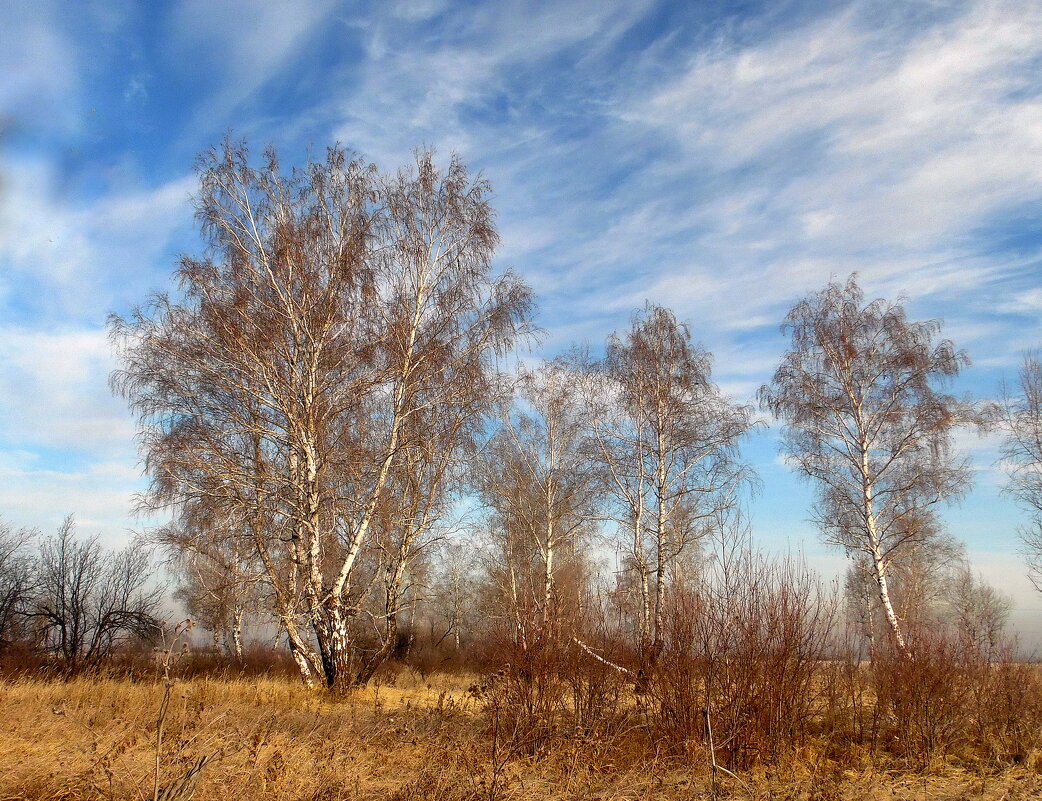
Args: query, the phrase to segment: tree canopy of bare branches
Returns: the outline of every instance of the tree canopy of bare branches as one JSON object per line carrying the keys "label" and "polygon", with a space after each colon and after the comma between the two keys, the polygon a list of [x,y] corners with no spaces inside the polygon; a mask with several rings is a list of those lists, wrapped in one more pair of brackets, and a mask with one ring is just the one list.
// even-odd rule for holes
{"label": "tree canopy of bare branches", "polygon": [[490,262],[498,239],[486,181],[472,178],[457,157],[439,170],[430,152],[418,153],[414,166],[386,176],[336,147],[304,169],[283,171],[271,149],[261,167],[253,167],[246,146],[228,143],[201,158],[197,218],[209,246],[203,258],[183,258],[177,274],[182,296],[158,295],[127,319],[112,317],[111,329],[124,361],[112,382],[138,415],[142,450],[152,483],[145,503],[191,516],[217,516],[225,530],[248,530],[298,666],[307,681],[317,674],[332,688],[367,680],[394,643],[402,579],[417,542],[435,523],[456,480],[454,466],[494,393],[495,358],[529,330],[531,293],[512,273],[493,275]]}
{"label": "tree canopy of bare branches", "polygon": [[797,303],[787,316],[782,330],[791,336],[791,346],[769,384],[760,389],[761,404],[785,423],[783,451],[802,474],[815,483],[819,493],[818,520],[826,539],[868,559],[876,593],[898,647],[903,651],[907,645],[887,584],[895,563],[920,543],[937,533],[936,504],[960,495],[968,485],[967,465],[951,451],[952,429],[976,418],[971,406],[940,390],[969,360],[947,340],[935,341],[940,329],[939,323],[909,321],[902,305],[880,299],[867,303],[854,275],[844,284],[836,282]]}

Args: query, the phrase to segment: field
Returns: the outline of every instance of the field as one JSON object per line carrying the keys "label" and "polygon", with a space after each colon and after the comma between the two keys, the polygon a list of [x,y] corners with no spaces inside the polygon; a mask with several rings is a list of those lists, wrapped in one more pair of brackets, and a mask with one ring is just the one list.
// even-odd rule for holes
{"label": "field", "polygon": [[[709,759],[701,747],[684,756],[660,756],[635,734],[620,730],[609,737],[564,736],[535,757],[518,750],[499,728],[499,720],[469,692],[467,677],[437,676],[424,679],[402,672],[392,684],[378,683],[340,700],[283,678],[182,680],[173,685],[158,757],[161,787],[171,784],[202,758],[207,758],[194,798],[227,801],[332,801],[352,799],[683,799],[714,798],[714,787]],[[21,679],[0,683],[0,800],[152,799],[157,759],[156,734],[164,684],[124,679],[77,679],[66,683]],[[989,799],[996,801],[1042,798],[1042,753],[1031,751],[1015,764],[991,768],[938,759],[918,769],[859,758],[851,751],[841,764],[811,744],[779,766],[754,768],[735,777],[718,772],[715,796],[739,799]]]}

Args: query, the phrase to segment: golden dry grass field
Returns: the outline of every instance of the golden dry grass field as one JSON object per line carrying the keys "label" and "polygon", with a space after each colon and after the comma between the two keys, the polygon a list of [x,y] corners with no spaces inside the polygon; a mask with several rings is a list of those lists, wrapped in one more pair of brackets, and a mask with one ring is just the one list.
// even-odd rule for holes
{"label": "golden dry grass field", "polygon": [[[169,785],[202,756],[210,756],[194,797],[199,801],[334,801],[352,799],[563,799],[697,799],[714,797],[706,757],[698,752],[685,759],[649,757],[646,746],[628,756],[624,732],[609,744],[585,737],[565,738],[539,759],[512,752],[503,739],[491,736],[489,718],[467,693],[465,679],[438,677],[426,680],[400,678],[394,686],[373,686],[343,700],[305,689],[289,679],[187,680],[174,684],[159,757],[161,785]],[[78,679],[67,683],[20,680],[0,682],[0,800],[68,801],[153,798],[157,714],[164,691],[162,683],[107,679]],[[736,778],[719,776],[717,797],[743,799],[985,799],[1007,801],[1042,798],[1042,754],[1032,753],[1018,766],[990,772],[940,762],[921,772],[898,772],[860,764],[840,765],[809,749],[783,768],[757,769]]]}

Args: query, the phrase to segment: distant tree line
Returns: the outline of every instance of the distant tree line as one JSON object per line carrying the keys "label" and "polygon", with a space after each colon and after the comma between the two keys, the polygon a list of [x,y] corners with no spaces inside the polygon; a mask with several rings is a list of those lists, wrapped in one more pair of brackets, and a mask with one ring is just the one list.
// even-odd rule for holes
{"label": "distant tree line", "polygon": [[163,586],[154,581],[152,561],[143,542],[136,542],[119,551],[107,551],[96,537],[77,539],[72,518],[68,518],[54,535],[42,538],[37,531],[15,528],[0,519],[0,664],[14,656],[23,664],[36,655],[46,660],[38,663],[66,675],[99,670],[125,645],[151,642],[159,632]]}
{"label": "distant tree line", "polygon": [[[473,600],[523,649],[536,642],[570,643],[603,660],[589,643],[610,628],[626,648],[634,676],[650,676],[666,644],[667,619],[687,585],[705,572],[703,546],[740,523],[741,499],[753,478],[738,445],[754,424],[753,408],[730,401],[712,382],[712,358],[670,310],[650,303],[608,341],[602,359],[580,351],[534,367],[505,371],[500,359],[533,335],[531,292],[515,275],[491,270],[497,238],[487,184],[453,158],[444,171],[423,151],[411,167],[388,175],[336,148],[303,169],[282,170],[273,151],[255,168],[244,145],[227,142],[201,159],[197,215],[209,248],[202,257],[181,260],[179,297],[158,295],[127,319],[113,317],[110,326],[124,363],[112,381],[138,415],[151,489],[148,504],[176,515],[159,539],[181,560],[184,601],[239,651],[244,610],[269,610],[306,680],[338,687],[363,682],[399,647],[405,620],[413,643],[421,617],[435,615],[456,644]],[[969,359],[940,335],[939,323],[908,321],[902,304],[866,300],[854,277],[799,301],[784,321],[792,346],[760,397],[761,405],[784,424],[785,457],[816,487],[821,534],[851,555],[847,594],[870,642],[882,637],[902,652],[914,647],[907,632],[929,617],[942,585],[985,595],[937,517],[937,506],[966,492],[970,470],[951,445],[954,430],[1001,420],[1009,433],[1017,497],[1030,504],[1039,451],[1030,449],[1030,362],[1022,382],[1026,398],[990,411],[944,391]],[[453,524],[473,530],[462,550],[441,547]],[[618,563],[609,573],[595,563],[607,551]],[[989,595],[991,617],[1002,618],[1002,602]]]}

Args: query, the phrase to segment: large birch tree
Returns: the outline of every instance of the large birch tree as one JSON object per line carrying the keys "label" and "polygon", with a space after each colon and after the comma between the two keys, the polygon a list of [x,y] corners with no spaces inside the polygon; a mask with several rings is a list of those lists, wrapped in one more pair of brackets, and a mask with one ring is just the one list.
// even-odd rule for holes
{"label": "large birch tree", "polygon": [[271,149],[257,168],[245,146],[228,143],[201,158],[196,213],[208,247],[202,258],[184,257],[177,272],[181,295],[158,295],[127,318],[113,317],[110,326],[124,362],[112,382],[138,416],[144,464],[152,480],[145,504],[184,515],[219,514],[226,531],[247,530],[263,569],[273,606],[304,680],[338,688],[367,680],[395,643],[402,584],[411,556],[440,513],[457,479],[456,460],[493,396],[496,353],[506,352],[529,327],[531,293],[512,273],[494,275],[491,262],[498,239],[486,181],[472,178],[457,157],[442,171],[426,151],[409,168],[388,176],[337,148],[302,169],[284,171]]}

